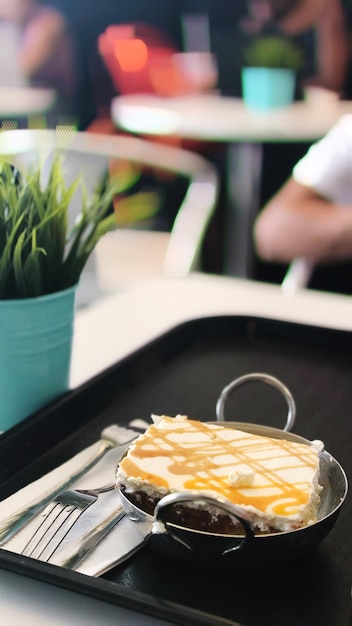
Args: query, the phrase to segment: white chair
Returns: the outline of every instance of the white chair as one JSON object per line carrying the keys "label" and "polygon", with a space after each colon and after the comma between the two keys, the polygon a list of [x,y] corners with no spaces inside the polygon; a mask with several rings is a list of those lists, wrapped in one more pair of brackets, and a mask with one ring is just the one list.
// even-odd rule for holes
{"label": "white chair", "polygon": [[[102,239],[83,273],[79,291],[84,289],[84,283],[91,283],[90,292],[96,291],[97,273],[103,288],[125,289],[130,283],[148,276],[148,259],[151,263],[150,274],[181,277],[196,269],[200,269],[199,260],[203,241],[211,217],[215,209],[219,184],[217,171],[208,161],[198,155],[186,150],[168,146],[130,136],[110,135],[82,132],[69,132],[50,130],[13,130],[0,133],[0,155],[5,156],[22,171],[40,158],[42,162],[58,148],[64,152],[68,183],[78,175],[82,175],[90,193],[106,169],[110,159],[121,159],[184,176],[188,182],[187,191],[178,211],[170,233],[160,233],[125,229],[114,231]],[[71,210],[73,220],[79,207],[79,198],[74,198]],[[109,257],[108,274],[104,279],[103,260]],[[82,304],[91,297],[77,295]],[[136,252],[141,264],[136,263]]]}

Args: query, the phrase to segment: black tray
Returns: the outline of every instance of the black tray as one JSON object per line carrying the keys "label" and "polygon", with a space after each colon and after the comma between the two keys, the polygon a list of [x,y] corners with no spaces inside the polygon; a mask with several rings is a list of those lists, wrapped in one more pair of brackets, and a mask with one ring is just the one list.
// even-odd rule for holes
{"label": "black tray", "polygon": [[[352,436],[352,334],[347,332],[263,319],[233,316],[195,320],[179,326],[33,416],[0,437],[0,499],[4,498],[54,468],[97,439],[103,427],[113,422],[125,425],[134,418],[148,419],[151,413],[168,414],[185,413],[196,419],[212,422],[215,418],[215,404],[221,389],[233,379],[248,372],[263,371],[278,377],[291,389],[297,404],[297,417],[293,431],[309,439],[323,439],[327,450],[343,465],[350,479],[352,474],[351,448]],[[331,533],[314,552],[293,562],[274,567],[269,563],[262,569],[239,570],[183,563],[144,548],[128,562],[117,567],[99,579],[93,578],[0,550],[0,566],[17,572],[180,624],[215,624],[240,622],[244,626],[348,626],[350,615],[350,594],[352,571],[352,521],[351,498],[349,494]],[[227,405],[227,419],[267,424],[281,428],[285,422],[286,407],[283,399],[277,391],[260,382],[242,387],[231,397]]]}

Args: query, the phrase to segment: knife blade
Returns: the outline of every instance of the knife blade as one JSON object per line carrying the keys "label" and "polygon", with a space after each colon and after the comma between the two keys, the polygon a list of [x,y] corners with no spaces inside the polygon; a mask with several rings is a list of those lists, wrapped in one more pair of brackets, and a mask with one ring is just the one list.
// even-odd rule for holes
{"label": "knife blade", "polygon": [[[106,493],[100,494],[96,502],[91,505],[79,518],[49,561],[51,563],[69,569],[75,570],[82,562],[85,558],[89,556],[106,535],[126,516],[120,500],[119,494],[115,489]],[[114,561],[122,559],[125,556],[126,548],[116,542]],[[137,541],[134,535],[133,546],[136,549],[143,541],[142,536]],[[131,550],[130,545],[126,551]]]}

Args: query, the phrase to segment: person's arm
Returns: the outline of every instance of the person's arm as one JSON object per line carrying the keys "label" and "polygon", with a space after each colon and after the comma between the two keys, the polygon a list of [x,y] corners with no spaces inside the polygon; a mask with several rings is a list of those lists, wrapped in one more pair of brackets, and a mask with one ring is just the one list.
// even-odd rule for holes
{"label": "person's arm", "polygon": [[346,78],[349,59],[349,49],[348,36],[343,12],[340,0],[326,0],[326,6],[317,25],[317,53],[318,77],[322,86],[339,92],[343,89]]}
{"label": "person's arm", "polygon": [[25,75],[29,77],[33,76],[49,60],[53,58],[65,32],[65,23],[64,19],[59,12],[50,9],[42,13],[29,24],[25,33],[19,55],[20,66]]}
{"label": "person's arm", "polygon": [[254,241],[258,256],[265,260],[287,263],[298,257],[305,257],[314,263],[335,261],[352,258],[352,206],[335,204],[326,200],[309,188],[297,182],[292,177],[264,208],[257,218],[254,227]]}
{"label": "person's arm", "polygon": [[301,0],[300,2],[296,2],[291,10],[289,10],[285,16],[279,21],[279,27],[285,34],[292,35],[299,34],[315,26],[324,11],[326,3],[330,1],[334,4],[335,0]]}
{"label": "person's arm", "polygon": [[343,88],[345,81],[349,56],[349,50],[348,37],[341,0],[306,0],[297,4],[287,16],[280,21],[279,26],[283,33],[290,35],[296,35],[314,27],[316,33],[316,45],[317,75],[308,80],[306,84],[316,84],[332,90],[340,92]]}

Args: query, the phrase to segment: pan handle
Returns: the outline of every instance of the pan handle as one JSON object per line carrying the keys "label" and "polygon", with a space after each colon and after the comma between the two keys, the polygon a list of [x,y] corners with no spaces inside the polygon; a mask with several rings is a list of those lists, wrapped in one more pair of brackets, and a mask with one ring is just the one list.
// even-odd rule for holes
{"label": "pan handle", "polygon": [[167,534],[172,539],[181,544],[190,551],[194,550],[193,546],[182,538],[173,530],[172,526],[165,521],[164,517],[164,513],[167,507],[175,504],[186,503],[193,503],[196,501],[221,509],[231,516],[236,518],[244,528],[245,536],[239,540],[236,537],[236,543],[221,552],[218,556],[222,556],[226,554],[241,550],[254,538],[254,533],[250,522],[245,512],[235,505],[228,501],[220,501],[214,498],[197,493],[183,492],[179,492],[166,495],[157,504],[154,511],[154,520],[152,528],[152,534]]}
{"label": "pan handle", "polygon": [[238,387],[248,382],[255,381],[262,381],[274,387],[280,391],[286,400],[288,407],[288,411],[286,423],[283,429],[285,431],[289,431],[292,429],[296,415],[296,407],[294,399],[289,389],[277,378],[265,373],[258,372],[244,375],[234,380],[222,389],[216,405],[216,415],[218,421],[225,421],[225,417],[224,413],[225,409],[225,405],[231,393]]}

